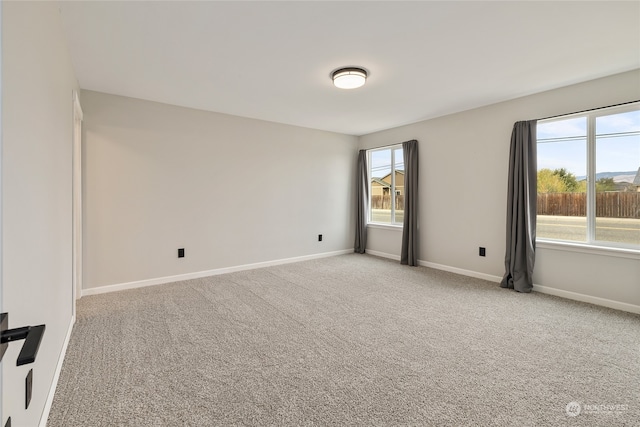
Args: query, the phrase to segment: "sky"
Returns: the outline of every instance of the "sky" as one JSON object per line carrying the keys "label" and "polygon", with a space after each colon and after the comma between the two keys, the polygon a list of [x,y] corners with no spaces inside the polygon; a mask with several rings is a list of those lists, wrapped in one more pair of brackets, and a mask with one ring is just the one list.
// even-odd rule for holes
{"label": "sky", "polygon": [[[371,151],[371,176],[377,178],[382,178],[390,173],[391,159],[391,150],[386,149],[384,150],[379,150]],[[403,150],[400,148],[394,150],[395,169],[399,170],[404,170]]]}
{"label": "sky", "polygon": [[[620,172],[637,171],[640,166],[640,111],[630,112],[598,117],[596,119],[596,173],[605,172]],[[554,169],[563,167],[578,177],[586,175],[587,167],[587,145],[586,141],[587,127],[587,117],[578,117],[569,119],[544,122],[539,123],[537,128],[538,146],[538,170],[545,168]],[[551,138],[565,138],[561,141],[547,142],[540,141]],[[621,133],[633,133],[630,135],[614,135]]]}

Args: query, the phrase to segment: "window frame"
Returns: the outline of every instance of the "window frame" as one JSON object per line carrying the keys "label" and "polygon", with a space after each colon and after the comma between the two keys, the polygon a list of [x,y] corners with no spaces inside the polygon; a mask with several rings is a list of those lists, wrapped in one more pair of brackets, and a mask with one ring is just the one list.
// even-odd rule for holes
{"label": "window frame", "polygon": [[[640,110],[640,100],[621,105],[609,107],[605,107],[587,111],[557,116],[547,119],[538,120],[536,125],[581,117],[585,117],[587,130],[586,141],[586,158],[587,162],[586,179],[587,183],[586,196],[586,242],[547,238],[540,238],[536,236],[536,243],[539,247],[556,249],[560,248],[578,252],[601,254],[616,256],[636,258],[640,259],[640,244],[630,244],[619,242],[611,242],[596,239],[596,152],[596,119],[600,117]],[[536,145],[539,140],[536,137]]]}
{"label": "window frame", "polygon": [[[367,226],[370,226],[384,228],[403,228],[403,223],[395,221],[396,204],[394,195],[396,194],[395,171],[396,171],[395,152],[398,149],[402,150],[403,148],[402,144],[395,144],[382,147],[368,149],[366,150],[367,156],[368,190],[367,211]],[[389,192],[391,199],[391,220],[389,223],[385,222],[377,222],[372,220],[372,205],[371,201],[372,193],[372,176],[371,172],[372,160],[371,161],[372,153],[378,151],[390,151],[391,157],[390,167],[391,185]]]}

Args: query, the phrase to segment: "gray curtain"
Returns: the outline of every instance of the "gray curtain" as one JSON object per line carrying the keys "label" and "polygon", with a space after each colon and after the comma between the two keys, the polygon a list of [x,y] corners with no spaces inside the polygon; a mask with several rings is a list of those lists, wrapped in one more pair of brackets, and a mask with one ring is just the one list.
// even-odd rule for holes
{"label": "gray curtain", "polygon": [[402,142],[405,171],[405,183],[404,216],[402,242],[401,257],[401,264],[412,266],[416,266],[418,261],[418,166],[418,142],[414,140]]}
{"label": "gray curtain", "polygon": [[359,150],[357,167],[356,212],[356,227],[354,248],[354,252],[363,254],[365,253],[367,237],[367,230],[366,226],[367,222],[368,187],[367,155],[366,150]]}
{"label": "gray curtain", "polygon": [[516,122],[512,132],[510,154],[508,190],[506,236],[505,272],[500,287],[513,289],[519,292],[531,292],[533,285],[533,271],[535,259],[537,188],[536,120]]}

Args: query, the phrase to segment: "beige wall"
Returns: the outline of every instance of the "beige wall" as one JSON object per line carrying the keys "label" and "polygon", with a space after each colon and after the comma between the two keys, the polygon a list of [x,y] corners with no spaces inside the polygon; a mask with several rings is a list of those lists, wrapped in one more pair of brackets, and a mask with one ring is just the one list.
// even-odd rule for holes
{"label": "beige wall", "polygon": [[[359,140],[359,148],[372,148],[414,139],[419,140],[420,162],[420,247],[419,260],[492,276],[503,276],[507,181],[510,134],[514,122],[567,113],[640,99],[640,70],[629,72],[489,106],[363,136]],[[603,255],[579,253],[538,248],[534,283],[556,290],[575,293],[640,306],[640,258],[614,258]],[[368,249],[400,256],[400,231],[371,228],[369,232]],[[487,247],[487,257],[478,257],[478,246]]]}
{"label": "beige wall", "polygon": [[[11,343],[2,361],[2,426],[10,415],[14,426],[37,426],[40,421],[72,316],[71,252],[72,248],[72,92],[77,87],[60,22],[58,8],[54,2],[2,2],[2,240],[2,312],[9,312],[10,327],[46,324],[46,329],[35,364],[16,367],[16,361],[22,342]],[[33,397],[29,408],[25,410],[25,376],[33,368]]]}
{"label": "beige wall", "polygon": [[[353,201],[357,142],[356,137],[190,109],[83,90],[81,97],[84,115],[85,240],[84,288],[92,288],[348,249],[353,248],[354,222]],[[177,259],[177,248],[185,248],[186,258]],[[317,234],[323,234],[323,242],[317,242]]]}

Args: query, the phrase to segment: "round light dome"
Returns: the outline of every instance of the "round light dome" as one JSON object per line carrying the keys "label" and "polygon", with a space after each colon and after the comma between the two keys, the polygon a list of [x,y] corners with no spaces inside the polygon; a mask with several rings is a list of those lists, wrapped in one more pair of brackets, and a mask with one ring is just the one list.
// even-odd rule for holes
{"label": "round light dome", "polygon": [[343,89],[352,89],[360,87],[364,85],[366,81],[367,76],[367,72],[363,69],[359,68],[342,68],[337,70],[332,73],[332,79],[336,87]]}

